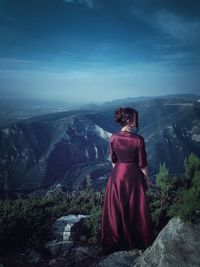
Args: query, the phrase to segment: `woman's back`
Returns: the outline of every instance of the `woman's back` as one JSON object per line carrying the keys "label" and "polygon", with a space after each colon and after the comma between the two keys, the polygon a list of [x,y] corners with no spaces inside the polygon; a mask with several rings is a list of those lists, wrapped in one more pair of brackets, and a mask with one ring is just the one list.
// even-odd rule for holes
{"label": "woman's back", "polygon": [[147,159],[145,147],[144,138],[140,135],[136,134],[126,131],[119,131],[119,132],[112,134],[109,145],[111,157],[113,163],[120,162],[133,162],[137,164],[139,168],[143,168],[146,167],[147,163]]}

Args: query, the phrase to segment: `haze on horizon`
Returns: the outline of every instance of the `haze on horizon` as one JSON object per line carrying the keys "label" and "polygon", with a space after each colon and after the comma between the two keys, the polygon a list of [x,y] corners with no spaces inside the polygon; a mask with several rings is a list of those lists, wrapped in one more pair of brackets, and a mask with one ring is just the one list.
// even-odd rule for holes
{"label": "haze on horizon", "polygon": [[199,94],[200,74],[200,1],[174,0],[86,0],[48,0],[44,1],[36,0],[0,0],[0,7],[0,98],[26,98],[58,100],[89,103],[90,102],[98,103],[127,97],[154,96],[183,93],[190,93]]}

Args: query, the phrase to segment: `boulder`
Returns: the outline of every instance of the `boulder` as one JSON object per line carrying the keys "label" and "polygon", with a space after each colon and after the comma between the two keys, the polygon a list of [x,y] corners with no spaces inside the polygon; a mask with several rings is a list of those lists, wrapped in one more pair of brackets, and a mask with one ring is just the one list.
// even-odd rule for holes
{"label": "boulder", "polygon": [[200,238],[199,240],[200,232],[200,223],[196,224],[189,222],[184,222],[178,217],[173,217],[168,223],[162,230],[159,234],[154,242],[151,247],[147,248],[141,256],[137,259],[136,263],[132,263],[131,267],[132,266],[137,267],[152,267],[156,266],[157,267],[175,267],[179,266],[184,267],[200,267]]}
{"label": "boulder", "polygon": [[73,234],[72,230],[74,229],[74,225],[84,218],[89,217],[89,215],[84,215],[80,214],[76,215],[72,214],[68,214],[70,215],[63,216],[57,219],[53,225],[52,226],[52,237],[54,240],[61,241],[69,241],[73,235]]}
{"label": "boulder", "polygon": [[76,236],[74,232],[77,229],[73,227],[75,226],[74,225],[78,224],[80,220],[89,216],[90,215],[83,215],[79,214],[79,215],[70,214],[70,215],[63,216],[59,218],[53,223],[52,228],[51,239],[47,244],[46,242],[45,246],[51,254],[53,256],[62,255],[60,256],[65,256],[70,250],[73,247],[74,243],[74,237]]}
{"label": "boulder", "polygon": [[189,222],[184,222],[177,216],[171,219],[168,223],[161,231],[155,240],[153,244],[146,249],[139,257],[135,250],[123,251],[113,253],[99,262],[96,266],[101,267],[105,266],[107,267],[111,266],[120,267],[182,267],[200,267],[200,223],[196,224]]}

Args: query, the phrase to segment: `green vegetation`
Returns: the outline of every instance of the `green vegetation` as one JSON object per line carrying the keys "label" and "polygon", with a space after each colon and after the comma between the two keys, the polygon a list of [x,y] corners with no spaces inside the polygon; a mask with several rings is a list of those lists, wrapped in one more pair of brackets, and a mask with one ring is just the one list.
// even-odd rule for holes
{"label": "green vegetation", "polygon": [[187,158],[186,158],[184,163],[185,167],[185,174],[187,183],[184,184],[180,187],[178,189],[175,200],[168,213],[171,216],[175,215],[179,215],[180,217],[183,221],[200,222],[200,160],[196,155],[192,154]]}
{"label": "green vegetation", "polygon": [[156,189],[150,191],[150,207],[155,228],[158,232],[161,230],[168,221],[168,220],[174,216],[179,216],[183,221],[200,222],[200,159],[192,153],[184,162],[185,167],[185,171],[182,175],[172,176],[170,175],[165,163],[161,164],[155,181]]}
{"label": "green vegetation", "polygon": [[48,230],[50,225],[61,211],[64,205],[56,205],[50,200],[39,198],[31,198],[26,200],[19,199],[14,201],[8,200],[0,201],[0,243],[2,247],[7,248],[22,247],[32,245],[37,245],[40,243],[41,239],[47,237]]}
{"label": "green vegetation", "polygon": [[[100,226],[103,200],[105,192],[97,192],[93,190],[91,176],[86,176],[84,189],[80,191],[66,192],[61,191],[55,192],[53,191],[44,197],[29,197],[28,199],[6,200],[0,200],[0,245],[5,249],[25,247],[39,246],[43,240],[47,240],[49,235],[49,231],[52,223],[58,218],[64,215],[73,214],[85,214],[91,216],[84,220],[81,230],[87,239],[87,242],[96,243],[100,234]],[[155,188],[152,188],[148,191],[150,208],[155,229],[159,232],[171,217],[178,215],[184,221],[189,220],[193,222],[200,222],[200,159],[192,153],[185,161],[185,173],[178,176],[171,176],[165,163],[161,164],[155,180]]]}
{"label": "green vegetation", "polygon": [[38,246],[44,240],[48,240],[49,231],[52,223],[58,218],[64,215],[73,214],[91,214],[91,219],[85,221],[85,227],[87,230],[87,235],[90,241],[95,241],[98,234],[98,220],[96,214],[101,218],[101,208],[103,197],[102,193],[96,192],[89,188],[87,188],[78,192],[67,193],[51,194],[45,197],[31,197],[28,199],[18,199],[14,201],[10,200],[0,200],[0,245],[5,249],[24,247],[29,247]]}
{"label": "green vegetation", "polygon": [[161,164],[160,163],[159,172],[156,176],[155,182],[156,186],[156,189],[151,191],[151,195],[150,208],[152,212],[152,219],[154,223],[154,225],[158,232],[162,229],[169,219],[167,215],[167,211],[170,206],[171,205],[176,194],[177,186],[177,182],[178,178],[174,176],[170,176],[169,174],[169,170],[167,168],[165,163]]}

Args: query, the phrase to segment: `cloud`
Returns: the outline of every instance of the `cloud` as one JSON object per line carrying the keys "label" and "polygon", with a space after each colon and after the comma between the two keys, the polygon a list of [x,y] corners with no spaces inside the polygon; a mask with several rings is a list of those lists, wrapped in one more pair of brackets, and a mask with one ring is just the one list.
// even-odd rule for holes
{"label": "cloud", "polygon": [[0,11],[0,19],[3,18],[5,20],[9,20],[10,21],[14,19],[10,16],[9,16],[6,14]]}
{"label": "cloud", "polygon": [[19,70],[17,71],[28,70],[39,69],[44,68],[44,64],[43,64],[40,62],[39,62],[32,60],[21,58],[7,57],[9,58],[4,57],[0,57],[0,69],[3,70],[15,70],[13,71]]}
{"label": "cloud", "polygon": [[85,5],[89,7],[89,8],[93,8],[94,6],[94,0],[64,0],[65,3],[76,3]]}
{"label": "cloud", "polygon": [[142,1],[135,0],[131,8],[131,12],[134,16],[136,18],[148,24],[156,30],[159,30],[161,34],[165,34],[167,36],[172,37],[176,40],[190,44],[195,42],[200,41],[200,30],[199,32],[200,24],[200,19],[191,17],[190,18],[179,15],[172,12],[164,8],[159,8],[151,9],[153,8],[146,3],[148,2],[144,0]]}
{"label": "cloud", "polygon": [[183,41],[191,43],[191,42],[195,42],[200,39],[200,30],[199,32],[200,24],[200,20],[187,20],[183,17],[176,15],[172,13],[168,12],[164,11],[166,12],[162,12],[155,14],[154,23],[153,21],[154,25],[155,26],[159,28],[165,33],[170,35],[175,38],[180,40]]}

